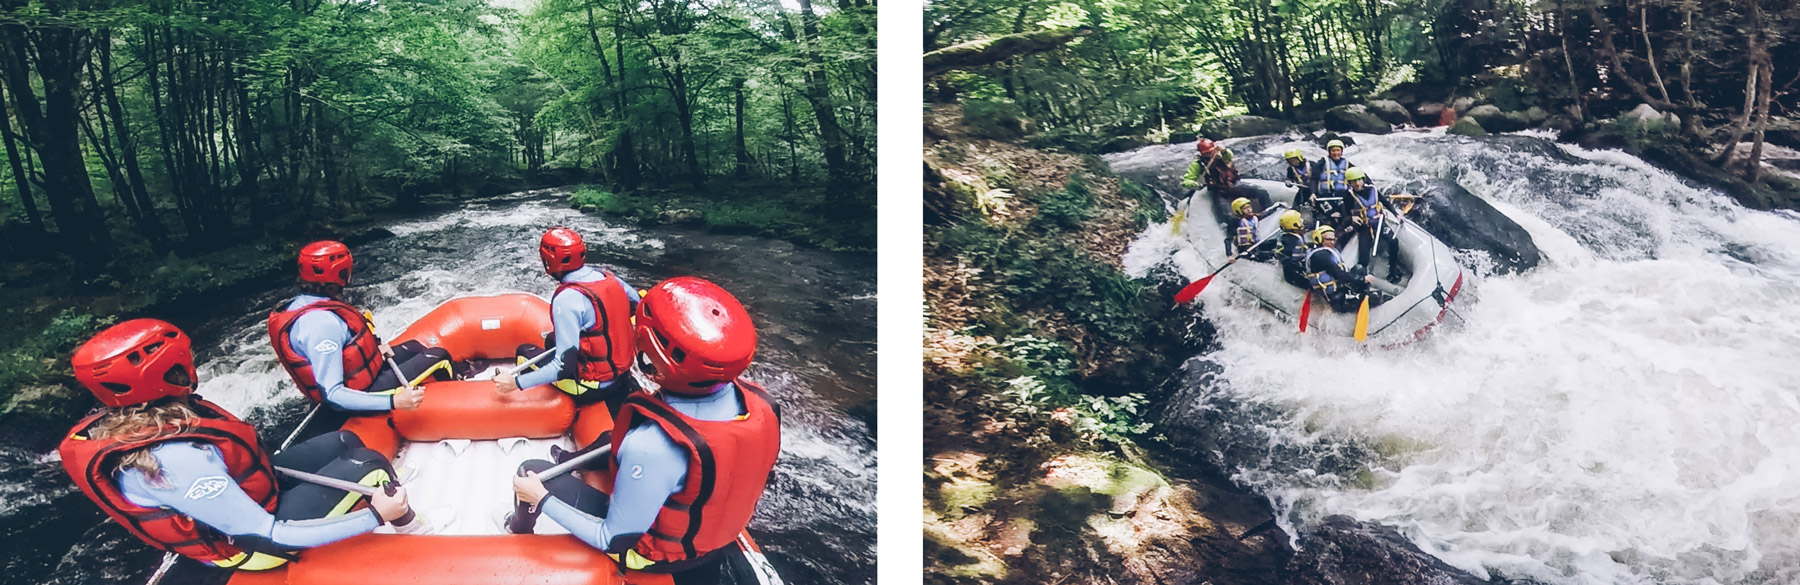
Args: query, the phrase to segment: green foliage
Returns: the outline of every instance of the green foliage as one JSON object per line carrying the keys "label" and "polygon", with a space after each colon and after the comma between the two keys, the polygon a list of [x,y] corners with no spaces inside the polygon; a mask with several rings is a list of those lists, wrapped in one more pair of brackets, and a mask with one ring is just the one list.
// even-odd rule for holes
{"label": "green foliage", "polygon": [[621,194],[603,187],[588,186],[577,190],[569,198],[572,207],[647,225],[697,223],[722,232],[750,234],[786,239],[833,250],[872,250],[876,242],[873,222],[836,222],[815,211],[830,204],[828,196],[819,189],[797,189],[775,186],[740,189],[741,198],[725,201],[706,196],[679,192],[652,192]]}
{"label": "green foliage", "polygon": [[1090,326],[1109,343],[1130,343],[1144,338],[1152,324],[1144,319],[1144,303],[1150,302],[1140,284],[1109,265],[1099,262],[1060,232],[1042,235],[1011,231],[981,222],[959,224],[927,235],[936,244],[951,249],[969,266],[982,270],[997,286],[997,290],[985,291],[1016,305],[1056,307],[1076,321]]}
{"label": "green foliage", "polygon": [[1008,338],[993,346],[983,348],[990,357],[977,372],[977,377],[996,387],[1005,407],[1012,416],[1042,423],[1054,422],[1069,425],[1082,440],[1124,443],[1149,431],[1153,424],[1143,419],[1147,400],[1141,393],[1118,396],[1095,396],[1082,394],[1079,389],[1074,359],[1067,346],[1052,340],[1029,334]]}
{"label": "green foliage", "polygon": [[963,118],[973,134],[981,137],[1006,140],[1024,136],[1026,129],[1026,122],[1021,109],[1018,105],[1004,100],[970,100],[963,104]]}
{"label": "green foliage", "polygon": [[1161,198],[1152,190],[1134,181],[1126,180],[1120,180],[1121,193],[1127,197],[1137,202],[1137,206],[1134,212],[1134,225],[1140,231],[1152,223],[1163,221],[1168,218],[1168,212]]}
{"label": "green foliage", "polygon": [[79,343],[114,320],[110,318],[101,318],[71,309],[58,314],[40,332],[23,338],[10,350],[0,355],[0,388],[10,395],[22,386],[48,383],[52,371],[66,370],[68,357]]}
{"label": "green foliage", "polygon": [[1095,200],[1082,173],[1076,172],[1071,174],[1063,189],[1048,195],[1040,205],[1035,220],[1046,227],[1068,230],[1077,228],[1092,215]]}

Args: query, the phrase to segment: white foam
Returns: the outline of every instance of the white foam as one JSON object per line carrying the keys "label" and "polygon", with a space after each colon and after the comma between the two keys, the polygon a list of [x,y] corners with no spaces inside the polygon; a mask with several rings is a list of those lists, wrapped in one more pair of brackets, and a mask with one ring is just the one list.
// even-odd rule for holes
{"label": "white foam", "polygon": [[[1573,160],[1501,152],[1480,142],[1401,134],[1359,137],[1345,155],[1385,181],[1429,176],[1453,179],[1525,227],[1548,259],[1526,275],[1479,276],[1449,327],[1418,345],[1395,351],[1373,351],[1300,339],[1289,324],[1222,289],[1202,306],[1223,348],[1198,360],[1217,367],[1225,383],[1191,387],[1179,394],[1169,420],[1178,426],[1202,419],[1225,428],[1207,429],[1261,454],[1235,462],[1237,478],[1271,497],[1288,528],[1337,513],[1396,527],[1424,549],[1470,572],[1554,583],[1787,583],[1800,574],[1800,404],[1793,368],[1800,359],[1800,215],[1747,210],[1712,190],[1696,189],[1628,154],[1560,146]],[[1124,266],[1138,276],[1167,261],[1191,276],[1189,253],[1161,225],[1148,228],[1125,254]],[[1269,416],[1198,418],[1220,410]]]}

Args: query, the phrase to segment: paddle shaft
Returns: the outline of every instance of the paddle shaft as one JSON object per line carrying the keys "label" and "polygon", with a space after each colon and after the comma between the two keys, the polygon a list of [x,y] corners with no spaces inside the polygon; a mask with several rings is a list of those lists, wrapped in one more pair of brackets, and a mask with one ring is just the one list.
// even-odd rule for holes
{"label": "paddle shaft", "polygon": [[[393,495],[398,486],[397,482],[389,482],[381,489],[327,476],[276,466],[276,470],[293,478],[330,488],[361,494],[365,496],[373,497],[379,493],[384,492],[388,495]],[[396,526],[404,526],[416,520],[416,514],[409,508],[405,515],[387,522]]]}
{"label": "paddle shaft", "polygon": [[546,359],[555,352],[554,348],[547,348],[536,356],[521,364],[507,371],[508,375],[515,376],[524,371],[529,367],[534,366]]}
{"label": "paddle shaft", "polygon": [[[508,522],[508,531],[515,534],[527,534],[533,532],[539,508],[537,504],[516,500],[514,511]],[[537,478],[541,481],[567,472],[579,465],[598,457],[612,453],[612,447],[609,443],[580,454],[568,460],[537,473]],[[524,475],[523,469],[520,475]]]}

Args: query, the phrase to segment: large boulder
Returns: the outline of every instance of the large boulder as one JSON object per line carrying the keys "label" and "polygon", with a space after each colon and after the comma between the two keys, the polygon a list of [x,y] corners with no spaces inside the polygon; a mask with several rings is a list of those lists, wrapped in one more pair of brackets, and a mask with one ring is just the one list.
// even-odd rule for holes
{"label": "large boulder", "polygon": [[1393,187],[1397,191],[1419,195],[1417,207],[1408,217],[1453,249],[1483,251],[1490,257],[1497,273],[1516,273],[1536,267],[1543,259],[1528,231],[1483,200],[1451,181],[1440,179],[1425,179],[1405,182]]}
{"label": "large boulder", "polygon": [[1641,136],[1653,134],[1670,134],[1680,132],[1681,119],[1673,113],[1663,114],[1647,104],[1641,104],[1635,108],[1617,117],[1612,124],[1620,133],[1632,136]]}
{"label": "large boulder", "polygon": [[1467,112],[1474,108],[1477,102],[1476,98],[1467,96],[1454,99],[1449,106],[1460,112]]}
{"label": "large boulder", "polygon": [[1465,136],[1484,136],[1489,133],[1478,122],[1471,118],[1467,117],[1459,117],[1455,122],[1454,121],[1446,132],[1450,134]]}
{"label": "large boulder", "polygon": [[1364,104],[1367,110],[1391,125],[1409,125],[1414,123],[1405,106],[1395,101],[1389,100],[1377,100]]}
{"label": "large boulder", "polygon": [[1529,123],[1533,125],[1543,124],[1549,117],[1549,113],[1541,107],[1533,106],[1525,110],[1524,114]]}
{"label": "large boulder", "polygon": [[1436,102],[1428,102],[1419,105],[1415,111],[1415,116],[1416,124],[1423,126],[1427,125],[1434,126],[1439,125],[1440,119],[1447,106],[1445,104]]}
{"label": "large boulder", "polygon": [[1289,560],[1287,585],[1490,585],[1487,581],[1452,566],[1422,551],[1392,528],[1364,524],[1347,516],[1333,515],[1302,532],[1299,551]]}
{"label": "large boulder", "polygon": [[1293,125],[1287,121],[1259,116],[1241,115],[1232,117],[1212,120],[1202,124],[1200,135],[1216,140],[1253,136],[1281,134],[1291,130]]}
{"label": "large boulder", "polygon": [[1327,130],[1357,132],[1372,134],[1389,134],[1392,130],[1391,125],[1378,116],[1368,110],[1365,106],[1358,104],[1336,106],[1329,109],[1324,113],[1324,123]]}
{"label": "large boulder", "polygon": [[1532,126],[1526,115],[1519,112],[1506,112],[1493,105],[1489,104],[1475,107],[1463,115],[1474,120],[1480,124],[1482,128],[1492,132],[1512,132],[1526,129]]}

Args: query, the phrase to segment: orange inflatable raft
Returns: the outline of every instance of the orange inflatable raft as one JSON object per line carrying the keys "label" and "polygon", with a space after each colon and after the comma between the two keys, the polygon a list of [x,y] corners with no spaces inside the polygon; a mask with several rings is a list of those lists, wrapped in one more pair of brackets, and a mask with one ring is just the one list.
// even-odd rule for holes
{"label": "orange inflatable raft", "polygon": [[[527,292],[501,295],[457,298],[440,305],[407,328],[393,343],[411,340],[446,349],[455,361],[494,366],[468,380],[425,382],[425,399],[419,409],[352,418],[342,428],[356,433],[369,448],[386,454],[409,476],[406,482],[410,505],[437,528],[432,535],[399,535],[388,528],[303,552],[299,560],[270,571],[234,573],[230,585],[332,585],[358,583],[389,585],[644,585],[673,583],[667,575],[623,571],[610,557],[575,538],[547,516],[540,517],[535,534],[517,535],[506,532],[502,517],[513,508],[511,477],[521,461],[547,458],[551,444],[567,449],[590,443],[613,426],[604,403],[578,407],[568,395],[547,384],[500,396],[488,380],[502,366],[512,364],[519,344],[541,344],[552,327],[548,302]],[[747,532],[739,534],[739,552],[727,560],[728,570],[762,585],[782,583]],[[589,473],[583,480],[598,483]]]}

